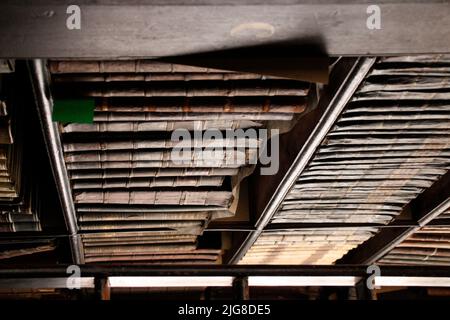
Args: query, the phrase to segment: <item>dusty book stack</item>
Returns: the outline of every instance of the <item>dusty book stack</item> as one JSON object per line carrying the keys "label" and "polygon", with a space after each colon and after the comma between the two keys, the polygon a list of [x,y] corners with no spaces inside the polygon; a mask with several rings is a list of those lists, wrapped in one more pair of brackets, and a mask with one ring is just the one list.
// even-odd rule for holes
{"label": "dusty book stack", "polygon": [[[221,247],[207,247],[198,244],[198,236],[202,234],[209,221],[219,218],[233,216],[239,193],[239,181],[251,172],[256,162],[261,141],[259,137],[230,137],[225,134],[236,129],[263,128],[268,120],[292,120],[295,115],[305,111],[309,85],[302,82],[258,75],[178,65],[147,60],[129,60],[125,61],[51,61],[49,67],[52,77],[52,92],[55,99],[94,99],[95,106],[92,124],[74,123],[62,123],[60,127],[66,165],[68,171],[84,246],[85,262],[115,262],[161,264],[192,263],[196,264],[221,263]],[[185,147],[191,152],[182,155],[174,161],[173,152],[179,141],[173,141],[173,131],[182,129],[190,133],[193,141]],[[209,129],[218,130],[224,136],[214,139],[202,135]],[[210,154],[203,152],[207,147],[221,151]]]}
{"label": "dusty book stack", "polygon": [[380,264],[385,265],[428,265],[439,266],[450,265],[450,228],[441,226],[426,226],[416,232],[398,245],[379,261]]}
{"label": "dusty book stack", "polygon": [[390,265],[419,265],[444,266],[450,264],[450,227],[447,225],[450,217],[450,210],[447,210],[440,214],[426,225],[420,228],[418,228],[402,241],[401,241],[391,250],[379,260],[379,264]]}
{"label": "dusty book stack", "polygon": [[20,102],[16,101],[13,91],[13,87],[15,76],[13,72],[6,74],[0,74],[0,232],[40,231],[41,228],[38,215],[39,209],[39,205],[38,192],[31,176],[24,173],[24,148],[25,143],[24,130],[24,116],[23,107]]}
{"label": "dusty book stack", "polygon": [[21,139],[22,135],[18,130],[20,130],[20,122],[15,111],[11,106],[10,101],[6,101],[8,97],[7,92],[8,79],[6,75],[0,75],[1,79],[0,88],[0,169],[0,197],[2,200],[11,201],[15,199],[19,196],[20,184],[20,165],[22,153],[22,143]]}
{"label": "dusty book stack", "polygon": [[[447,172],[450,161],[450,81],[449,56],[418,56],[413,57],[389,57],[379,59],[331,129],[269,223],[301,223],[340,224],[339,228],[328,228],[325,236],[322,230],[313,228],[307,232],[293,230],[279,239],[268,232],[264,232],[240,263],[260,263],[331,264],[380,230],[376,227],[388,225],[401,211],[403,207]],[[297,249],[291,254],[277,255],[263,252],[283,250],[289,251],[293,245]],[[350,228],[354,223],[374,225],[369,228]]]}

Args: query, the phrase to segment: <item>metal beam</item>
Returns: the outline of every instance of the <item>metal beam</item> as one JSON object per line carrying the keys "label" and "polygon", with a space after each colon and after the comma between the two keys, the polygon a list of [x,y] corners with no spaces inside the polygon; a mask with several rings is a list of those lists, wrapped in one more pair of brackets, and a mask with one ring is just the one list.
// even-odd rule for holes
{"label": "metal beam", "polygon": [[[23,268],[0,269],[0,288],[67,288],[68,284],[78,283],[78,288],[94,288],[96,283],[97,292],[101,292],[100,288],[104,287],[106,278],[109,282],[111,288],[118,287],[188,287],[231,286],[244,278],[248,278],[248,286],[264,286],[268,287],[291,286],[353,286],[368,276],[366,266],[269,266],[257,265],[237,266],[223,265],[201,266],[135,266],[125,265],[106,266],[84,265],[80,267],[80,281],[67,281],[76,279],[66,273],[66,266],[34,268]],[[374,278],[376,286],[419,286],[446,287],[450,286],[450,267],[381,266],[381,275]]]}
{"label": "metal beam", "polygon": [[30,74],[35,98],[42,129],[55,181],[69,234],[72,252],[73,261],[77,264],[84,264],[84,257],[82,241],[78,233],[77,219],[74,205],[70,189],[70,185],[64,160],[62,148],[57,123],[52,121],[52,116],[53,102],[50,93],[49,80],[49,76],[46,68],[45,61],[37,59],[28,62],[28,66]]}
{"label": "metal beam", "polygon": [[[192,288],[196,287],[221,286],[221,277],[208,277],[204,280],[205,277],[196,277],[197,281],[192,281],[191,277],[184,277],[170,276],[154,281],[153,277],[116,277],[113,282],[108,279],[104,279],[103,283],[108,280],[113,283],[101,292],[93,283],[101,280],[96,278],[88,277],[79,278],[79,286],[73,289],[95,288],[96,292],[96,296],[101,300],[110,300],[110,289],[119,287],[134,288],[147,288],[154,287],[158,288],[175,287],[185,287]],[[249,287],[301,287],[308,286],[331,287],[353,287],[365,278],[350,276],[270,276],[260,277],[248,277]],[[450,277],[432,277],[410,276],[375,276],[373,279],[377,287],[391,286],[412,287],[450,287]],[[22,278],[0,279],[0,289],[67,289],[67,278],[58,278],[46,277],[44,278]],[[245,294],[248,290],[248,286],[246,291],[241,291],[235,298],[238,300],[247,300]],[[231,279],[228,286],[231,286]],[[360,285],[364,285],[363,281]]]}
{"label": "metal beam", "polygon": [[416,226],[393,228],[384,228],[373,237],[361,245],[351,251],[336,263],[349,264],[371,264],[377,261],[392,250],[400,243],[424,226],[431,222],[441,214],[450,208],[450,170],[437,181],[429,188],[427,189],[403,208],[399,216],[405,215],[407,212],[411,212],[413,218],[417,221]]}
{"label": "metal beam", "polygon": [[380,9],[380,29],[370,29],[366,22],[375,12],[367,9],[371,4],[366,1],[348,0],[277,0],[273,1],[255,0],[137,0],[128,5],[118,0],[80,0],[75,2],[81,9],[81,28],[73,30],[67,29],[66,20],[71,16],[67,12],[68,6],[74,4],[72,0],[40,0],[36,1],[18,0],[3,0],[0,6],[0,56],[20,58],[38,57],[43,58],[100,58],[157,57],[188,54],[278,42],[292,42],[321,46],[330,55],[386,55],[432,53],[450,53],[450,42],[446,41],[450,27],[450,6],[448,1],[436,0],[423,1],[411,0],[400,1],[390,0],[380,0],[375,3]]}
{"label": "metal beam", "polygon": [[236,252],[230,261],[231,265],[239,262],[261,234],[268,223],[276,212],[289,191],[295,183],[298,177],[306,167],[318,147],[329,131],[356,90],[375,62],[376,58],[358,58],[347,73],[334,94],[325,96],[319,103],[317,111],[324,110],[322,115],[316,124],[291,165],[287,171],[265,207],[261,215],[255,225],[256,229],[250,233]]}
{"label": "metal beam", "polygon": [[[87,264],[79,266],[81,277],[91,277],[106,276],[110,277],[139,276],[167,277],[172,276],[192,277],[201,276],[231,276],[235,277],[256,276],[278,276],[281,274],[287,276],[353,276],[366,274],[366,270],[365,266],[305,266],[280,265],[198,265],[177,266],[165,265],[161,266],[145,265],[104,265]],[[48,277],[66,277],[70,275],[67,271],[68,265],[35,267],[25,267],[21,265],[16,266],[0,267],[0,278],[19,278]],[[425,272],[425,270],[431,271],[436,269],[426,269],[410,268],[402,269],[389,267],[385,270],[396,270],[398,275],[401,270],[403,275],[411,269],[414,275],[416,271]],[[450,268],[441,268],[442,272],[447,272],[450,277]],[[435,271],[431,275],[436,275]]]}
{"label": "metal beam", "polygon": [[[87,264],[79,266],[80,270],[80,277],[194,277],[231,277],[288,276],[309,276],[313,277],[322,276],[351,276],[360,277],[367,276],[367,266],[363,265],[199,265],[195,266],[189,265],[174,266],[168,265],[159,266],[151,265],[104,265]],[[72,276],[72,273],[67,272],[68,265],[49,266],[37,267],[25,267],[21,265],[16,266],[0,267],[0,279],[17,278],[64,277]],[[435,266],[431,267],[417,266],[381,266],[381,276],[398,276],[409,277],[413,276],[428,277],[450,277],[450,266]]]}

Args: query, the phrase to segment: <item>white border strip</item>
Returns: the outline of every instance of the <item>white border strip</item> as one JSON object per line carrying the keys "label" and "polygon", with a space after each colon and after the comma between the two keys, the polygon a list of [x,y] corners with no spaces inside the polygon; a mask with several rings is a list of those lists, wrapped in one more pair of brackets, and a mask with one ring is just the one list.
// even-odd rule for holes
{"label": "white border strip", "polygon": [[378,276],[374,278],[374,286],[395,286],[416,287],[450,287],[450,277],[410,277],[388,276]]}
{"label": "white border strip", "polygon": [[186,287],[227,287],[232,286],[233,281],[233,277],[229,276],[202,276],[192,277],[186,276],[164,277],[153,276],[140,277],[124,276],[118,277],[109,277],[109,283],[111,287]]}
{"label": "white border strip", "polygon": [[249,286],[316,286],[354,286],[360,279],[359,277],[349,276],[250,276],[248,279]]}

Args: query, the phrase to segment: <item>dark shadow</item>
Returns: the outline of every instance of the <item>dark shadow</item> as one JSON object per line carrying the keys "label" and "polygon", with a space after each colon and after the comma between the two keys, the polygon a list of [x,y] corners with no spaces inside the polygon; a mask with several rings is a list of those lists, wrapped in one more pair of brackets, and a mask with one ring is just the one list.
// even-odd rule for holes
{"label": "dark shadow", "polygon": [[256,45],[245,47],[198,53],[194,54],[164,57],[156,60],[163,62],[215,69],[260,74],[264,75],[311,82],[328,83],[329,60],[323,42],[318,38],[272,42],[261,45]]}

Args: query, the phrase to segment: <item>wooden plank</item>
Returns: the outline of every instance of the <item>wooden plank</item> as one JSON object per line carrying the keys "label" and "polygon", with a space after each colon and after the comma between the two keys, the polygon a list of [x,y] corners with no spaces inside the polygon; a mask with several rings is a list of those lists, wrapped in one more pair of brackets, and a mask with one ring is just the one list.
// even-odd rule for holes
{"label": "wooden plank", "polygon": [[188,1],[184,0],[156,1],[137,0],[128,5],[116,0],[88,0],[76,1],[81,9],[81,30],[70,30],[66,27],[67,9],[73,2],[68,0],[56,2],[52,0],[30,1],[5,0],[0,5],[0,40],[1,56],[22,58],[37,57],[80,57],[91,58],[120,57],[157,57],[218,50],[278,41],[293,41],[319,46],[326,49],[330,55],[376,55],[450,52],[450,42],[441,39],[447,39],[450,28],[450,7],[447,1],[428,1],[423,3],[413,0],[401,1],[383,0],[377,1],[381,14],[381,30],[370,30],[366,25],[369,14],[367,14],[368,3],[349,0],[342,1],[328,0],[313,1],[305,0],[279,0],[270,2],[259,0],[225,0],[206,0]]}

